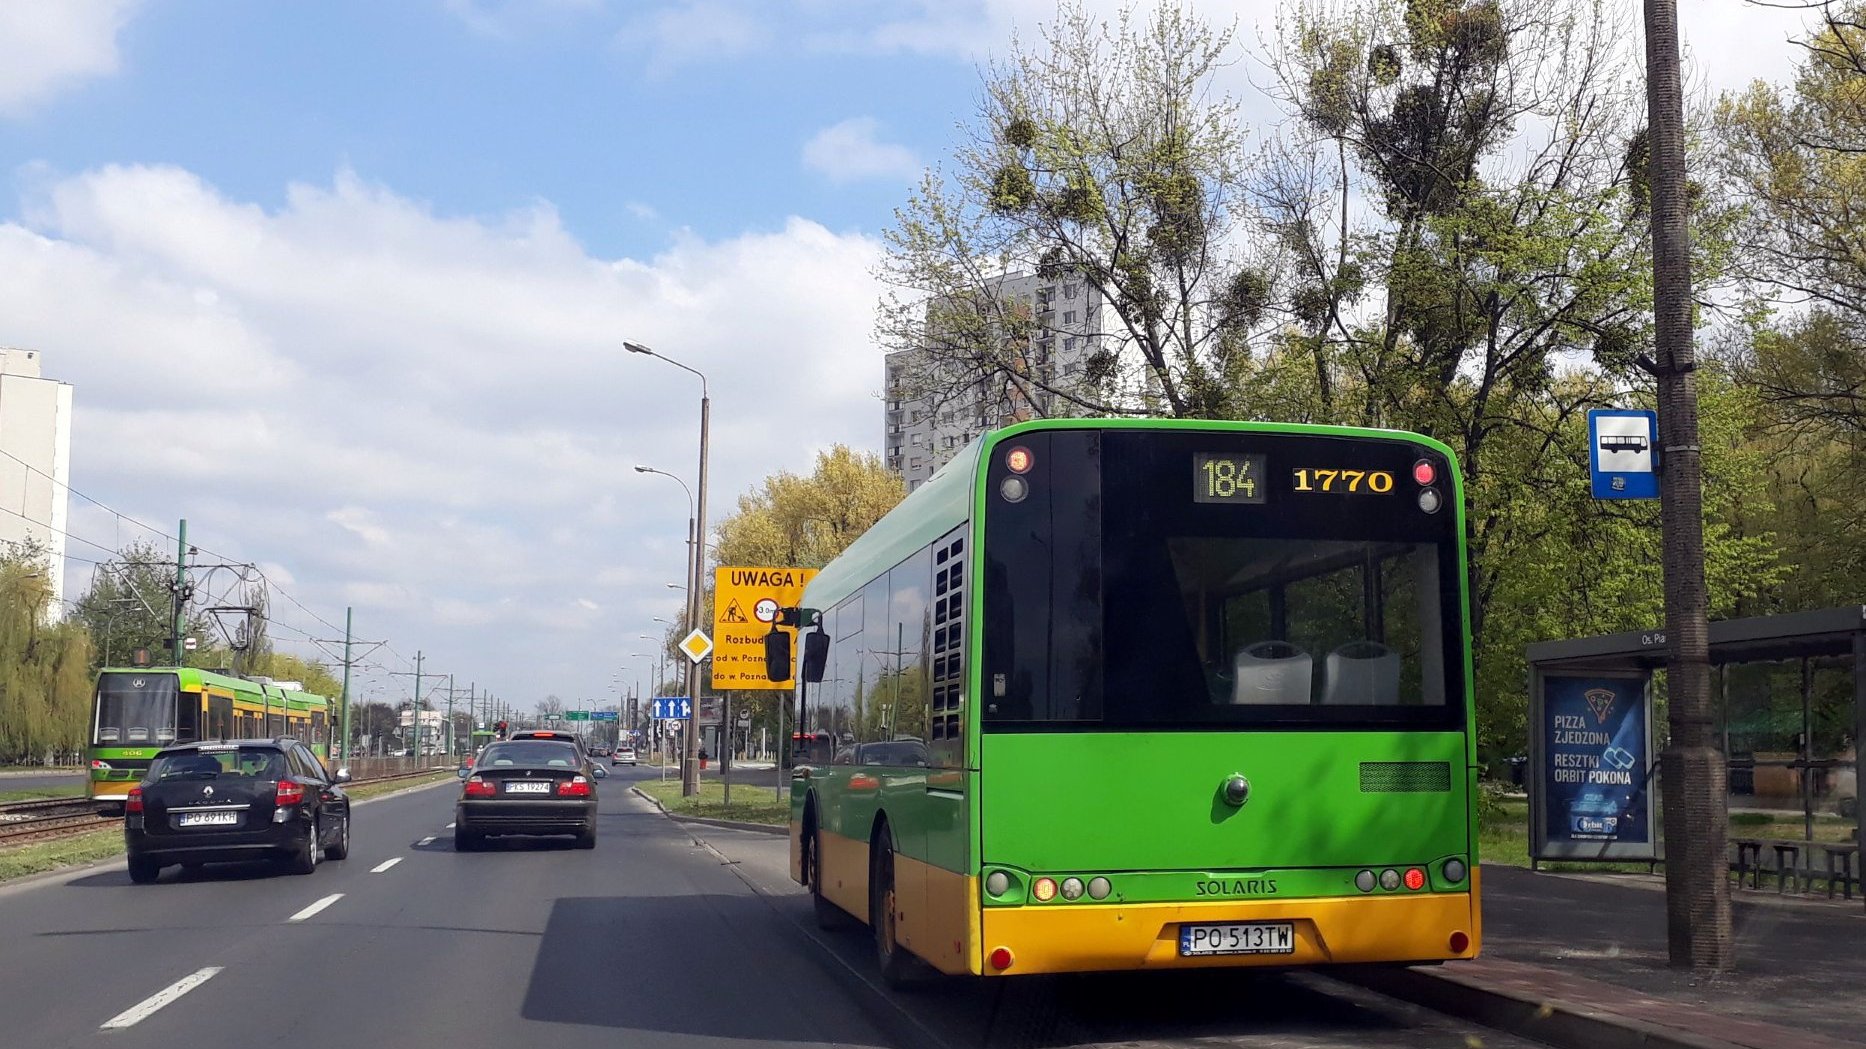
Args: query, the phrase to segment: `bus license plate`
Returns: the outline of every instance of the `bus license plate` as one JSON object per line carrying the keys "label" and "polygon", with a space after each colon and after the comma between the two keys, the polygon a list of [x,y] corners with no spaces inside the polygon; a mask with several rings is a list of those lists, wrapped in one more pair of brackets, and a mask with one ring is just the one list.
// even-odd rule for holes
{"label": "bus license plate", "polygon": [[181,827],[206,826],[229,826],[238,825],[240,813],[231,811],[219,812],[185,813],[177,815],[176,824]]}
{"label": "bus license plate", "polygon": [[1180,926],[1180,956],[1262,954],[1289,954],[1294,952],[1293,923],[1228,923],[1224,924],[1188,924]]}
{"label": "bus license plate", "polygon": [[505,785],[506,793],[550,793],[551,783],[544,781],[508,781]]}

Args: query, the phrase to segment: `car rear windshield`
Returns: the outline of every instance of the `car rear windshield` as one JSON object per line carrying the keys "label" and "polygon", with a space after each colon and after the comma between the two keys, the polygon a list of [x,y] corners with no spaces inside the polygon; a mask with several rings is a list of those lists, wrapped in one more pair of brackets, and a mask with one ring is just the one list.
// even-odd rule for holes
{"label": "car rear windshield", "polygon": [[477,763],[482,767],[524,766],[573,767],[579,764],[575,744],[563,742],[526,740],[509,742],[487,748]]}
{"label": "car rear windshield", "polygon": [[255,746],[241,746],[170,752],[160,756],[153,762],[149,775],[156,780],[213,779],[223,777],[242,777],[265,780],[278,780],[287,773],[284,755],[275,748]]}

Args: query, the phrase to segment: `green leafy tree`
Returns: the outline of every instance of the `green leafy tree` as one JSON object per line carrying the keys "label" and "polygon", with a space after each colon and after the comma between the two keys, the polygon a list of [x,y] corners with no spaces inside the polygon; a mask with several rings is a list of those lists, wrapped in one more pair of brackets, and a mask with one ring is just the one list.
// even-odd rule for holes
{"label": "green leafy tree", "polygon": [[[150,542],[138,540],[95,568],[89,585],[72,610],[73,619],[83,624],[94,641],[95,656],[101,664],[126,665],[135,649],[147,649],[153,661],[163,665],[171,660],[167,641],[172,635],[174,561]],[[184,636],[196,638],[201,644],[196,652],[187,654],[189,665],[208,667],[230,665],[211,654],[220,632],[210,617],[198,611],[190,611],[184,619]]]}
{"label": "green leafy tree", "polygon": [[[1128,7],[1108,22],[1075,0],[1063,0],[1034,47],[1014,39],[1007,59],[990,67],[984,78],[980,110],[951,159],[951,180],[931,172],[896,215],[879,275],[895,289],[878,309],[878,338],[888,348],[915,351],[901,392],[935,400],[983,394],[1044,413],[1214,415],[1222,412],[1245,338],[1263,319],[1263,281],[1231,245],[1244,231],[1244,157],[1235,101],[1218,93],[1213,75],[1233,59],[1231,31],[1216,29],[1179,3],[1162,3],[1143,16]],[[1006,285],[1019,273],[1081,281],[1087,290],[1083,313],[1100,308],[1101,321],[1060,322]],[[1086,339],[1083,369],[1068,374],[1052,366],[1050,346],[1057,340]]]}
{"label": "green leafy tree", "polygon": [[5,545],[0,551],[0,761],[41,760],[73,756],[86,744],[91,688],[91,640],[80,623],[52,621],[51,562],[40,545],[31,543]]}

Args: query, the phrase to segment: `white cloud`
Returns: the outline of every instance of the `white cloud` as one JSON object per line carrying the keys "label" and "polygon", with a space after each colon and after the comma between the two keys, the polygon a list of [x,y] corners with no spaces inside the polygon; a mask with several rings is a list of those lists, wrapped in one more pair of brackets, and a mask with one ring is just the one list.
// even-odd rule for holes
{"label": "white cloud", "polygon": [[[354,604],[359,637],[388,638],[404,656],[421,647],[455,673],[503,683],[504,692],[593,690],[653,626],[650,616],[672,617],[683,598],[661,584],[684,575],[687,500],[673,482],[632,471],[639,461],[694,479],[699,384],[683,370],[620,350],[623,338],[643,342],[708,374],[712,398],[711,517],[774,469],[808,469],[814,450],[836,440],[871,449],[879,440],[880,357],[870,345],[876,244],[802,220],[720,241],[683,233],[654,258],[596,258],[582,250],[546,205],[486,219],[446,216],[346,171],[326,185],[293,185],[277,210],[231,199],[184,169],[107,167],[43,184],[16,221],[0,223],[0,325],[9,342],[43,350],[47,374],[74,384],[73,485],[129,514],[167,527],[187,516],[190,540],[214,554],[286,567],[272,577],[333,623]],[[277,597],[283,639],[330,631]],[[115,522],[91,513],[73,529],[108,546],[123,541]]]}
{"label": "white cloud", "polygon": [[500,39],[513,37],[527,27],[571,15],[581,15],[602,11],[606,0],[444,0],[444,9],[459,19],[474,33],[484,37]]}
{"label": "white cloud", "polygon": [[765,49],[779,37],[767,18],[772,11],[723,0],[678,0],[633,18],[616,34],[615,42],[618,49],[646,53],[648,74],[659,78],[687,65],[719,61]]}
{"label": "white cloud", "polygon": [[0,116],[20,116],[57,92],[83,80],[115,73],[118,67],[117,37],[142,0],[16,0],[0,4]]}
{"label": "white cloud", "polygon": [[905,146],[877,141],[879,122],[870,116],[847,119],[821,130],[804,145],[802,156],[805,166],[822,173],[838,184],[870,178],[911,179],[921,172],[921,164],[912,151]]}

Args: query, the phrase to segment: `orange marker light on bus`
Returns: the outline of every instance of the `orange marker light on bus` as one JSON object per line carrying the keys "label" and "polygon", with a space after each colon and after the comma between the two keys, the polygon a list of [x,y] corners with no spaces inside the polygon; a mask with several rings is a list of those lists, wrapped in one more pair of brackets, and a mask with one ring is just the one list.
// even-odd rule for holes
{"label": "orange marker light on bus", "polygon": [[1030,450],[1022,446],[1016,446],[1009,450],[1005,459],[1005,466],[1014,473],[1021,474],[1028,472],[1034,464],[1034,458]]}
{"label": "orange marker light on bus", "polygon": [[1054,898],[1057,893],[1057,884],[1052,878],[1042,877],[1035,880],[1033,887],[1033,896],[1040,902],[1046,902]]}

